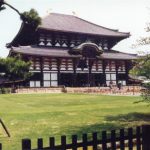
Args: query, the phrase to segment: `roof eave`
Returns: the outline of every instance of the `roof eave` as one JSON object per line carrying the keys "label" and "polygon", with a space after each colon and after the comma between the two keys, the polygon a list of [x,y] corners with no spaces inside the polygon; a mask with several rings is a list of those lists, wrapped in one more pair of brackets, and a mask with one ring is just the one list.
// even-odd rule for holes
{"label": "roof eave", "polygon": [[97,36],[108,37],[120,37],[121,38],[122,37],[124,39],[130,37],[130,33],[128,31],[127,33],[119,32],[121,34],[125,34],[123,35],[108,35],[100,34],[96,34],[92,33],[94,34],[90,33],[86,33],[78,32],[63,30],[59,30],[47,28],[42,27],[38,27],[39,32],[40,30],[43,31],[41,30],[56,32],[70,33],[74,34],[78,34],[82,35],[80,34],[88,35],[92,35],[93,37],[93,35]]}

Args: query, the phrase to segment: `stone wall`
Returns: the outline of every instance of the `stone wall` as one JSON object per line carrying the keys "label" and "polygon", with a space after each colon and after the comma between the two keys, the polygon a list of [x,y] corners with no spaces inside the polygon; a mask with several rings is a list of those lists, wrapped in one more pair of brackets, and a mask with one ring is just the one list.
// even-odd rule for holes
{"label": "stone wall", "polygon": [[140,95],[141,87],[139,86],[125,86],[121,87],[120,91],[118,88],[118,87],[115,86],[111,88],[109,87],[85,87],[81,88],[83,87],[73,88],[67,87],[66,89],[66,93],[88,93],[103,94],[109,94],[124,95]]}
{"label": "stone wall", "polygon": [[63,88],[23,88],[19,89],[16,89],[16,93],[21,93],[19,94],[23,93],[21,94],[26,93],[63,93]]}
{"label": "stone wall", "polygon": [[26,88],[16,89],[16,93],[88,93],[109,95],[109,94],[124,95],[140,95],[141,87],[139,86],[123,86],[119,91],[118,87],[115,86],[111,88],[109,87],[67,87],[51,88]]}

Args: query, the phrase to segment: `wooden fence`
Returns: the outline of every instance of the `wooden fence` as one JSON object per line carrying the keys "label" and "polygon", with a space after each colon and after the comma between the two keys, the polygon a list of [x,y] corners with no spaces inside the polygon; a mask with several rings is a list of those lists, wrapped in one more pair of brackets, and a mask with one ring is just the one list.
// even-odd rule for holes
{"label": "wooden fence", "polygon": [[[90,140],[88,140],[88,138],[87,134],[83,134],[82,136],[82,140],[79,141],[77,135],[73,135],[72,138],[72,142],[69,144],[67,144],[66,136],[61,136],[61,144],[57,145],[55,142],[55,138],[54,137],[50,137],[49,140],[49,145],[48,147],[44,147],[43,144],[43,139],[41,138],[37,140],[37,148],[35,149],[32,148],[30,139],[23,139],[22,142],[22,150],[76,150],[79,148],[81,148],[81,150],[88,150],[89,145],[92,148],[89,150],[118,150],[116,149],[125,150],[125,148],[126,148],[130,150],[150,150],[150,125],[144,125],[140,127],[136,127],[135,131],[133,128],[128,128],[126,133],[126,129],[114,130],[112,130],[109,134],[105,131],[102,132],[101,137],[100,139],[97,132],[96,132],[92,134],[92,139]],[[2,146],[0,144],[0,150],[2,150]]]}

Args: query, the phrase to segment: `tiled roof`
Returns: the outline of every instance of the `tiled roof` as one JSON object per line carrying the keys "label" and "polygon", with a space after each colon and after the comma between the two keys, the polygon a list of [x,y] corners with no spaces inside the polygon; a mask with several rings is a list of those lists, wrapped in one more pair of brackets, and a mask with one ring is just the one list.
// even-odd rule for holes
{"label": "tiled roof", "polygon": [[45,29],[55,31],[71,32],[75,33],[90,34],[106,36],[125,37],[129,37],[130,34],[128,33],[118,32],[118,30],[114,30],[100,26],[85,20],[75,16],[71,15],[67,15],[54,13],[50,13],[49,15],[42,19],[42,23],[40,27],[39,25],[39,29]]}
{"label": "tiled roof", "polygon": [[[81,55],[71,55],[68,51],[70,50],[66,48],[66,49],[53,48],[49,48],[33,46],[22,46],[20,47],[12,47],[12,49],[10,51],[9,55],[12,55],[13,53],[17,53],[25,55],[39,56],[56,57],[81,57]],[[111,50],[107,51],[109,50],[105,51],[98,57],[101,59],[107,59],[124,60],[130,60],[137,59],[137,55],[133,54],[124,53],[113,50]]]}
{"label": "tiled roof", "polygon": [[136,59],[139,57],[135,54],[133,54],[125,53],[113,50],[108,50],[110,51],[104,51],[104,53],[99,57],[102,59],[117,59],[120,60],[118,59],[123,60],[131,60]]}
{"label": "tiled roof", "polygon": [[51,48],[42,47],[30,46],[21,46],[19,47],[12,47],[11,51],[10,49],[10,53],[9,55],[14,52],[15,53],[17,53],[29,55],[41,56],[56,57],[80,57],[75,55],[71,55],[68,53],[68,49]]}

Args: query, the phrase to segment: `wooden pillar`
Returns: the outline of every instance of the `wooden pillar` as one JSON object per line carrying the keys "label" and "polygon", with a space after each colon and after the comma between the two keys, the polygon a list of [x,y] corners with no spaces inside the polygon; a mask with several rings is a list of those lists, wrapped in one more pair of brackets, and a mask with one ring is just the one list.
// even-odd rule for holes
{"label": "wooden pillar", "polygon": [[61,58],[57,59],[57,64],[58,76],[58,84],[59,86],[61,82],[60,81],[60,69],[61,63],[61,59],[59,59]]}
{"label": "wooden pillar", "polygon": [[104,59],[102,62],[102,66],[104,79],[104,81],[105,79],[104,84],[106,84],[106,76],[105,72],[106,66],[106,61]]}
{"label": "wooden pillar", "polygon": [[41,57],[40,60],[40,72],[41,76],[40,77],[40,83],[42,88],[44,85],[44,81],[43,77],[44,77],[43,73],[43,69],[44,65],[43,57]]}
{"label": "wooden pillar", "polygon": [[77,76],[76,72],[77,66],[77,60],[75,59],[73,59],[73,86],[76,87],[77,85],[76,81],[77,82],[76,80]]}
{"label": "wooden pillar", "polygon": [[92,68],[94,61],[93,59],[88,59],[89,72],[88,77],[88,85],[91,86],[93,85],[92,70]]}
{"label": "wooden pillar", "polygon": [[115,61],[116,74],[116,84],[118,84],[118,66],[119,62],[117,61]]}
{"label": "wooden pillar", "polygon": [[126,79],[126,83],[128,86],[128,78],[130,67],[128,61],[125,61],[125,69]]}

